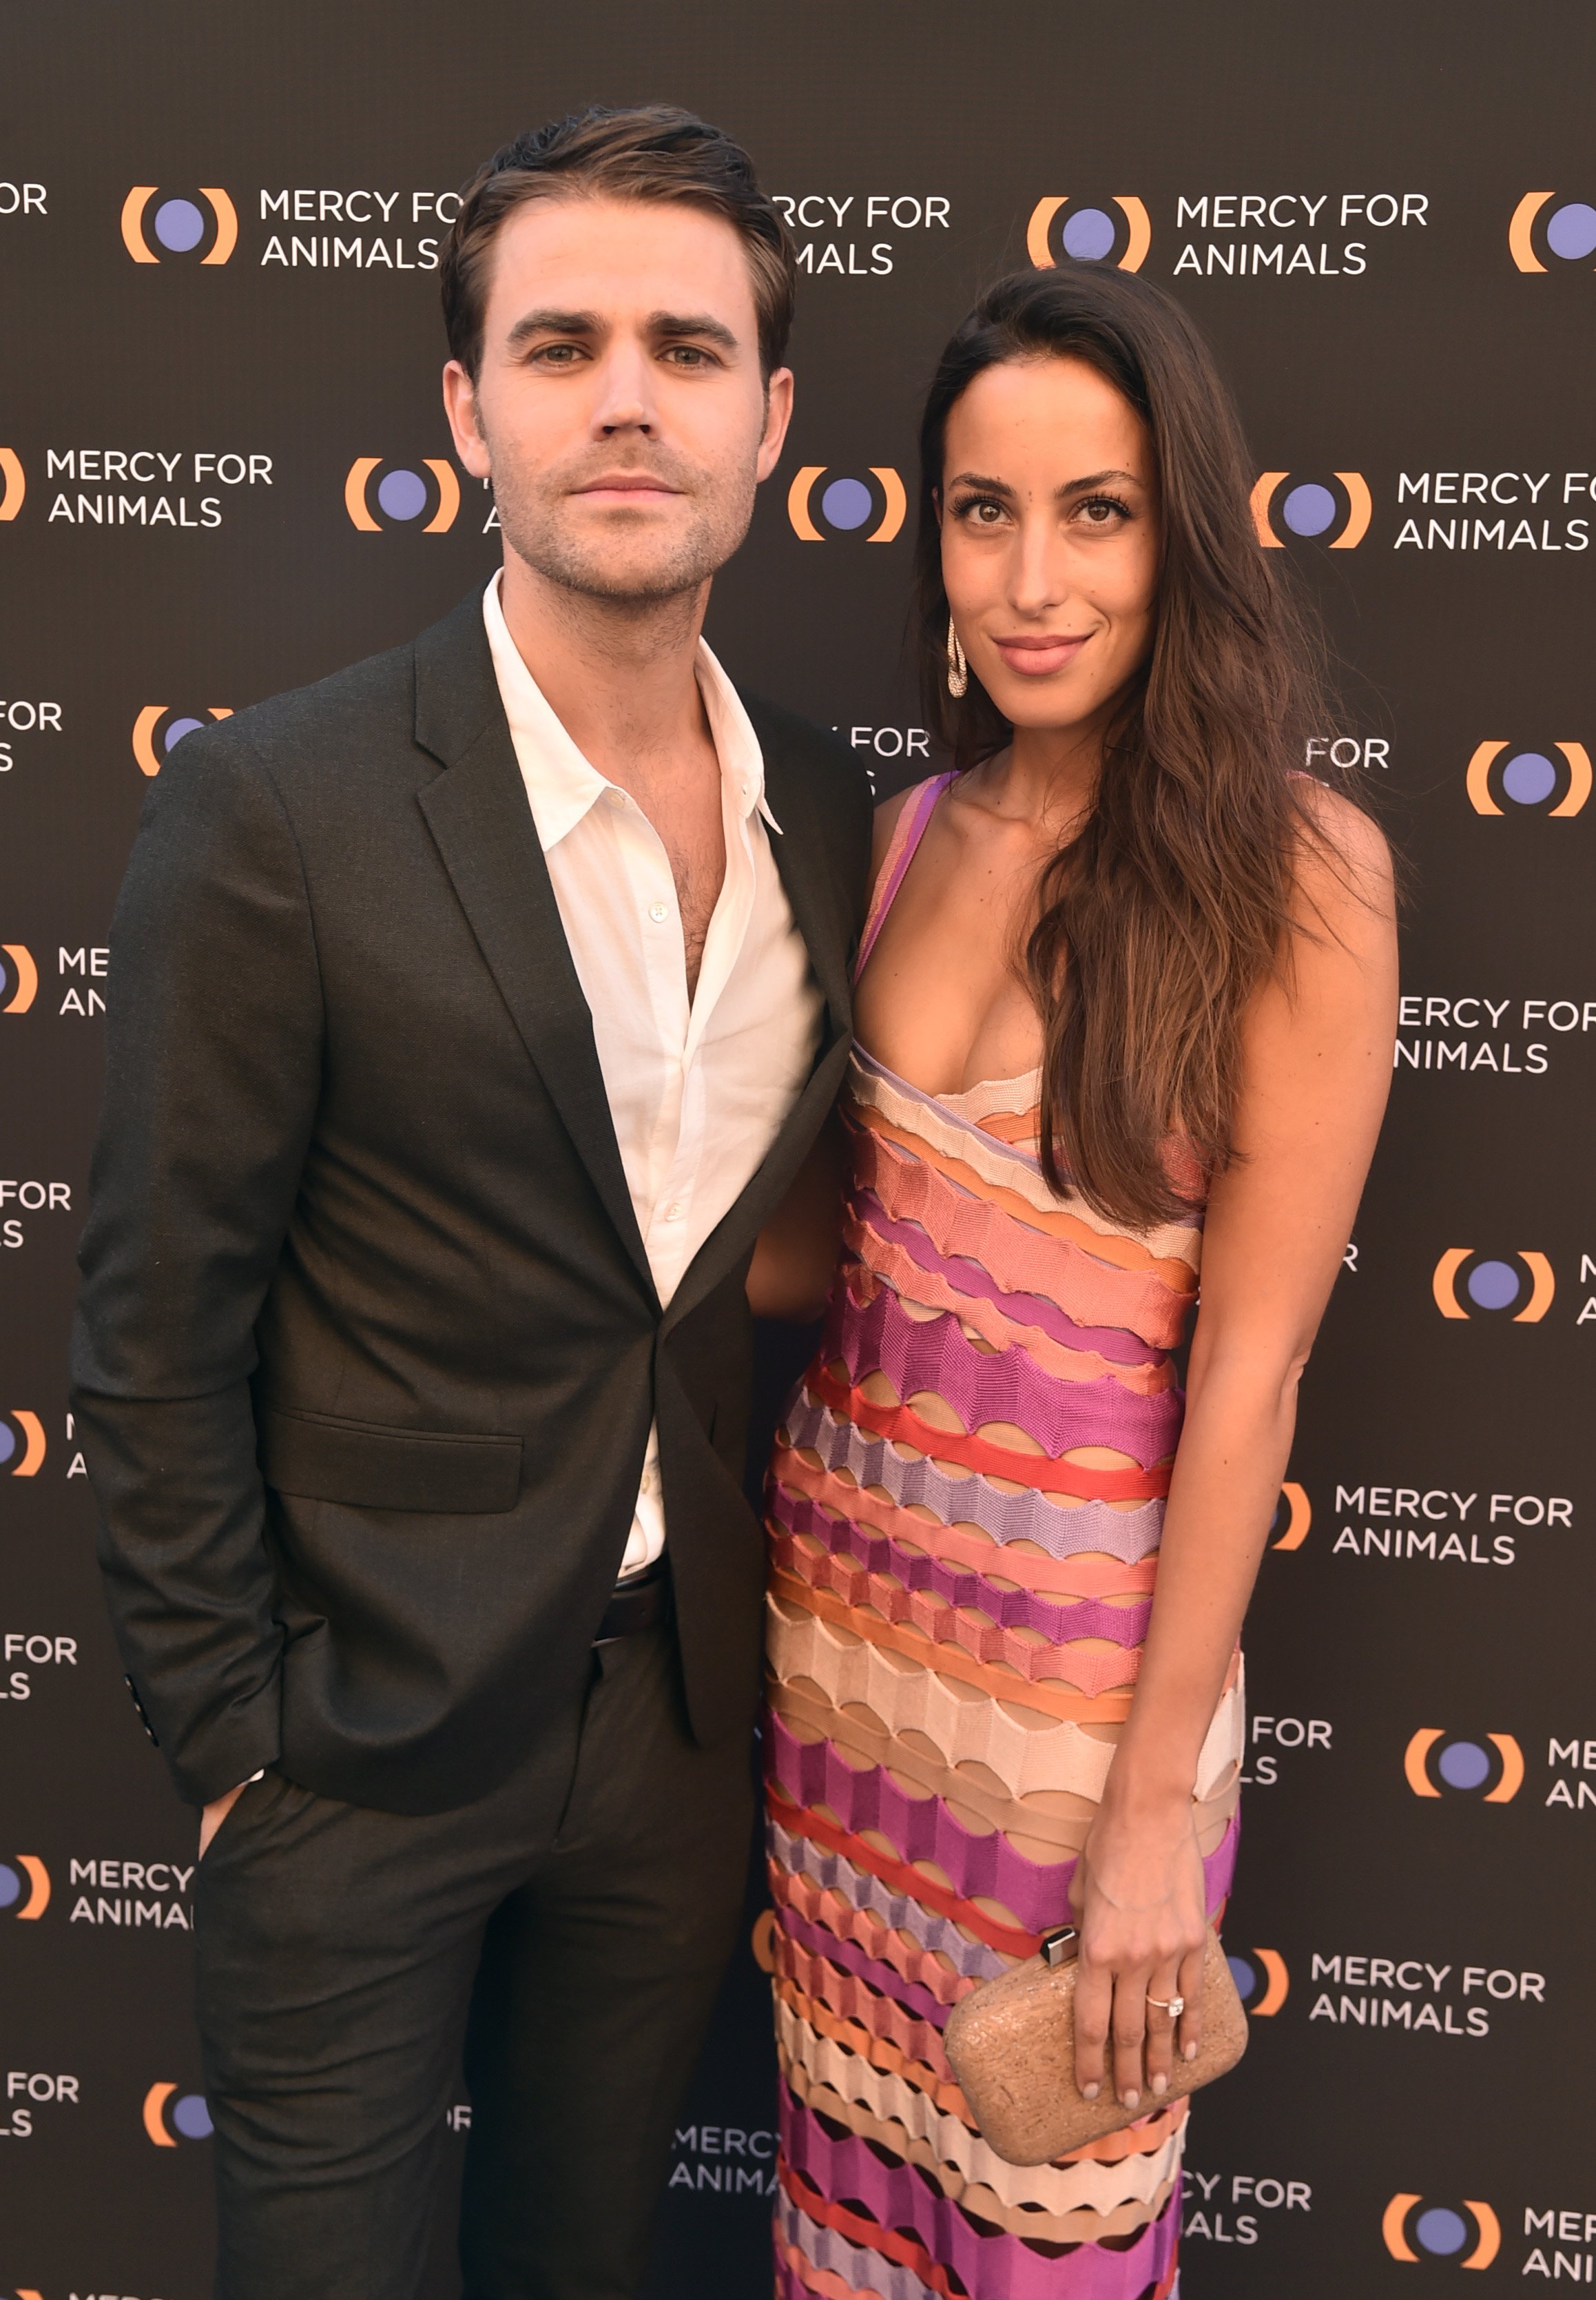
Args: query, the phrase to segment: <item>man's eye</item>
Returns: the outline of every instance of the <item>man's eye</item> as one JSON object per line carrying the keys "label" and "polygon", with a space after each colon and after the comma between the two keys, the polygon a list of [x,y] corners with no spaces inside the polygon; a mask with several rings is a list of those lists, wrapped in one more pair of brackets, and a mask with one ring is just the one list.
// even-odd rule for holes
{"label": "man's eye", "polygon": [[580,356],[578,347],[567,344],[556,344],[541,346],[534,355],[544,364],[571,364]]}
{"label": "man's eye", "polygon": [[680,366],[698,367],[708,363],[708,355],[701,347],[690,346],[677,346],[671,347],[667,355],[671,362]]}

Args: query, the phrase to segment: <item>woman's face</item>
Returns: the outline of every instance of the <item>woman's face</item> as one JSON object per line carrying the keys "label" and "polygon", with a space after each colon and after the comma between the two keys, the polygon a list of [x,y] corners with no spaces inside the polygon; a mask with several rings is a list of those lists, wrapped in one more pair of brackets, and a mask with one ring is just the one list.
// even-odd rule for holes
{"label": "woman's face", "polygon": [[1144,663],[1151,644],[1160,556],[1160,521],[1151,438],[1141,416],[1099,371],[1073,356],[1043,355],[992,366],[978,375],[949,412],[939,512],[943,576],[955,626],[971,667],[1000,712],[1018,729],[1062,729],[1081,725],[1109,704]]}

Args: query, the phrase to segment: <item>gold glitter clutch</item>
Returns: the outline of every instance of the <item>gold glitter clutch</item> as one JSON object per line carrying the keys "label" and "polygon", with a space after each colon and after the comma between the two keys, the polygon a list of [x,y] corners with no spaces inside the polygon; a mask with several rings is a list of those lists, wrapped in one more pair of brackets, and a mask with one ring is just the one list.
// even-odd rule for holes
{"label": "gold glitter clutch", "polygon": [[1210,1925],[1206,1941],[1201,2004],[1201,2043],[1195,2061],[1175,2056],[1168,2088],[1161,2096],[1145,2094],[1135,2109],[1124,2107],[1109,2081],[1094,2100],[1085,2099],[1076,2087],[1074,2005],[1079,1943],[1072,1928],[1059,1928],[1043,1938],[1042,1953],[972,1990],[951,2012],[943,2036],[947,2058],[984,2140],[1009,2164],[1031,2166],[1048,2163],[1159,2110],[1223,2074],[1239,2061],[1247,2045],[1248,2021],[1217,1934]]}

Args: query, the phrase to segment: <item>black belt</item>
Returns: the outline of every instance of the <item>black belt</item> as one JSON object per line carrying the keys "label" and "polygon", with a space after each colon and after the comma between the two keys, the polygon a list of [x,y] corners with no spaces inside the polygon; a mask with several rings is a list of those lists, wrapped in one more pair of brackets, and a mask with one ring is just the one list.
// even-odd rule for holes
{"label": "black belt", "polygon": [[641,1572],[616,1585],[593,1642],[600,1646],[656,1626],[669,1617],[672,1597],[669,1562],[663,1554]]}

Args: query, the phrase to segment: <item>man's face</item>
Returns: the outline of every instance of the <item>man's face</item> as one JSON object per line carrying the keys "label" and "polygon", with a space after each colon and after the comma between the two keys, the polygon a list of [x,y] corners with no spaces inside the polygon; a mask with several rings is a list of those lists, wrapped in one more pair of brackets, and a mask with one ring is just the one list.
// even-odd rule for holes
{"label": "man's face", "polygon": [[784,369],[762,381],[751,275],[740,238],[721,218],[683,204],[552,196],[522,205],[502,226],[492,253],[481,362],[476,387],[456,362],[445,368],[445,395],[460,459],[475,476],[491,478],[507,546],[550,582],[594,597],[642,602],[694,591],[736,550],[749,527],[756,486],[777,464],[791,410],[792,376]]}

